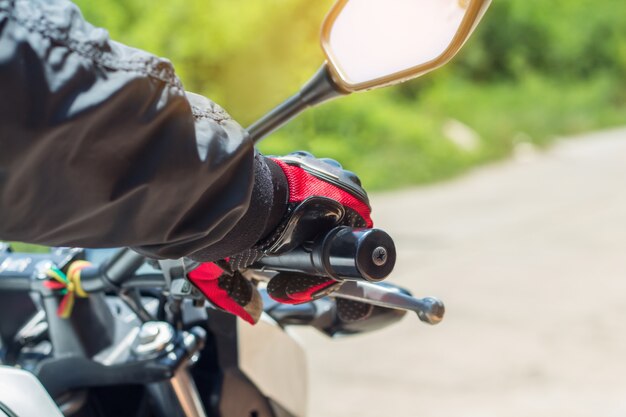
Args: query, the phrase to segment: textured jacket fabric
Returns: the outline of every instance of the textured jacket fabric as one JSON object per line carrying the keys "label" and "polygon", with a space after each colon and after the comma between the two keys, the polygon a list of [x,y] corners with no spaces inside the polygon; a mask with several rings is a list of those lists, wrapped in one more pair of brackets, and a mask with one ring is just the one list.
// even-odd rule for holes
{"label": "textured jacket fabric", "polygon": [[91,247],[131,246],[155,257],[175,258],[191,254],[204,260],[218,259],[254,245],[268,227],[274,196],[271,175],[263,158],[256,154],[243,129],[221,108],[205,98],[185,92],[169,61],[111,41],[106,31],[85,22],[77,7],[65,0],[0,0],[0,239],[52,245]]}

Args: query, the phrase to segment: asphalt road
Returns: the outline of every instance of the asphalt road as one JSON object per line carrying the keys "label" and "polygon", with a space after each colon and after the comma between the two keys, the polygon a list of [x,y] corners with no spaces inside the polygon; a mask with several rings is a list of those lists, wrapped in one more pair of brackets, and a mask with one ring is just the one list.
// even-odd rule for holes
{"label": "asphalt road", "polygon": [[480,169],[462,178],[443,184],[373,196],[375,223],[394,237],[399,251],[397,267],[390,281],[406,286],[417,296],[433,295],[445,300],[448,315],[439,326],[430,327],[419,322],[416,316],[407,316],[400,324],[378,332],[334,341],[308,330],[299,332],[308,350],[310,370],[310,416],[315,417],[474,417],[559,417],[609,417],[626,416],[626,130],[614,130],[565,141],[544,153],[523,152],[518,159]]}

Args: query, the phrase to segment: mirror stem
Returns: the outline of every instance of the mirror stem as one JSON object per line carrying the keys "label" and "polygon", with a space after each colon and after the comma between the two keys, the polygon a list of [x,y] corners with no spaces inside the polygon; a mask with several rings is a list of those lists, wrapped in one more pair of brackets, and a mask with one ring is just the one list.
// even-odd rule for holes
{"label": "mirror stem", "polygon": [[300,92],[286,100],[270,112],[254,123],[247,130],[251,138],[255,144],[270,133],[276,130],[302,112],[308,108],[343,95],[349,94],[339,88],[333,80],[331,76],[326,63],[324,63],[316,73],[302,88]]}

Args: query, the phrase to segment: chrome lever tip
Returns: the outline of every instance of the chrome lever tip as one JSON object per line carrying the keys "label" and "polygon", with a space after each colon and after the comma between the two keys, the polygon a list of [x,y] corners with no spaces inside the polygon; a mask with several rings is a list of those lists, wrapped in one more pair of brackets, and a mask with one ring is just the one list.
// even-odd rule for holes
{"label": "chrome lever tip", "polygon": [[423,304],[422,308],[416,311],[418,316],[421,321],[433,325],[440,323],[443,319],[445,314],[445,308],[444,303],[440,300],[436,298],[432,297],[426,297],[421,300]]}

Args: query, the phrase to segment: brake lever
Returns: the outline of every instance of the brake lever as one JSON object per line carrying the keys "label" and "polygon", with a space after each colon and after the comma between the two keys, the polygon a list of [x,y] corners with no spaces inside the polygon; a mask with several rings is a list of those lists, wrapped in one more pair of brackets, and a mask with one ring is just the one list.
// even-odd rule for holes
{"label": "brake lever", "polygon": [[365,303],[387,308],[414,311],[418,316],[421,321],[433,325],[437,324],[442,321],[445,312],[445,308],[442,301],[433,297],[427,297],[419,299],[390,288],[367,282],[359,281],[346,281],[338,290],[332,293],[332,297],[342,298]]}

